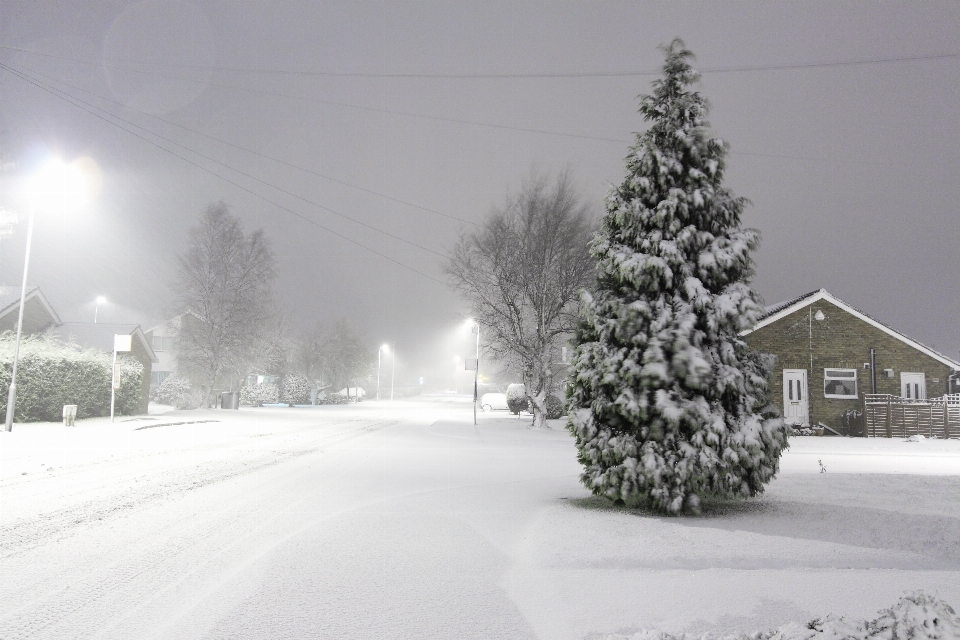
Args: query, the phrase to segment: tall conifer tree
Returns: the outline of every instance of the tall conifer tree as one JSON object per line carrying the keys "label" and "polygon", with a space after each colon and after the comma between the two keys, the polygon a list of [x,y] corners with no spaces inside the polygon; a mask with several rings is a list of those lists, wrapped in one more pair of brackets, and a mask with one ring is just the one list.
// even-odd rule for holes
{"label": "tall conifer tree", "polygon": [[693,55],[678,37],[665,48],[666,62],[651,95],[641,96],[640,111],[651,127],[638,136],[626,160],[627,176],[608,196],[602,227],[591,248],[599,264],[595,293],[583,297],[569,396],[572,404],[569,428],[575,437],[584,471],[580,479],[593,493],[630,504],[644,504],[669,513],[698,509],[702,495],[756,495],[776,475],[780,453],[787,445],[786,428],[767,396],[768,361],[748,347],[738,334],[754,324],[763,310],[747,282],[752,273],[751,251],[759,245],[759,232],[741,228],[741,217],[746,201],[722,186],[728,144],[707,134],[707,100],[690,88],[700,77],[691,66]]}

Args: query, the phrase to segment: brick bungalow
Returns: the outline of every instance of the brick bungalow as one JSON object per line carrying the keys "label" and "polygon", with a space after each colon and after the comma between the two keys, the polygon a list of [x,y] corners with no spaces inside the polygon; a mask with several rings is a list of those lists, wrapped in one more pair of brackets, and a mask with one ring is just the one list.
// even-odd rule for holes
{"label": "brick bungalow", "polygon": [[750,347],[776,356],[771,382],[771,393],[788,423],[804,425],[822,423],[840,432],[844,413],[849,410],[862,410],[864,393],[890,394],[913,399],[931,398],[960,392],[960,362],[947,357],[891,328],[821,289],[769,307],[756,326],[742,334]]}

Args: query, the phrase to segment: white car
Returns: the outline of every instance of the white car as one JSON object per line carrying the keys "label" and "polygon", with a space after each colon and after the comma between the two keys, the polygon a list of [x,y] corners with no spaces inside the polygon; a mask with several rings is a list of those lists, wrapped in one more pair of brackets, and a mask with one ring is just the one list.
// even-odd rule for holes
{"label": "white car", "polygon": [[480,406],[483,411],[506,410],[508,409],[505,393],[487,393],[480,397]]}

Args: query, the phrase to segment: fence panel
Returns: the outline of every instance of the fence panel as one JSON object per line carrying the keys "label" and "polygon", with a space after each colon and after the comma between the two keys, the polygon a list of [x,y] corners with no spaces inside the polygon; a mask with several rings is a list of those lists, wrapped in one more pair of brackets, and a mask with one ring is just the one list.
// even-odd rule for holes
{"label": "fence panel", "polygon": [[903,398],[887,394],[865,394],[863,415],[864,433],[866,437],[908,437],[914,435],[936,438],[960,438],[960,394],[954,394],[940,398],[917,400]]}

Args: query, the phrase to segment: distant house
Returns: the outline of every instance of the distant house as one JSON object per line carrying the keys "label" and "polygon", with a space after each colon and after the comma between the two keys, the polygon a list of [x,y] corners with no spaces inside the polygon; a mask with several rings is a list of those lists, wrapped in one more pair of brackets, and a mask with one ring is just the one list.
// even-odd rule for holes
{"label": "distant house", "polygon": [[756,326],[742,334],[750,347],[777,357],[771,383],[771,394],[789,424],[802,425],[822,423],[839,431],[845,411],[862,409],[864,393],[890,394],[914,400],[960,392],[960,363],[895,330],[821,289],[767,308]]}
{"label": "distant house", "polygon": [[150,343],[158,359],[153,369],[151,381],[151,385],[159,385],[168,377],[175,374],[177,370],[176,347],[179,334],[183,322],[199,321],[200,317],[192,312],[188,311],[151,328],[144,332],[147,339]]}
{"label": "distant house", "polygon": [[61,324],[49,330],[49,334],[65,342],[71,343],[83,348],[95,349],[113,354],[114,335],[132,335],[132,351],[128,354],[143,364],[144,374],[142,382],[140,409],[143,413],[147,413],[152,367],[158,359],[147,338],[138,324],[130,324],[73,322]]}
{"label": "distant house", "polygon": [[[24,334],[38,333],[60,324],[62,321],[36,285],[27,289],[25,299],[23,325],[22,329]],[[20,304],[21,286],[1,285],[0,290],[0,333],[7,331],[16,331],[18,321]]]}

